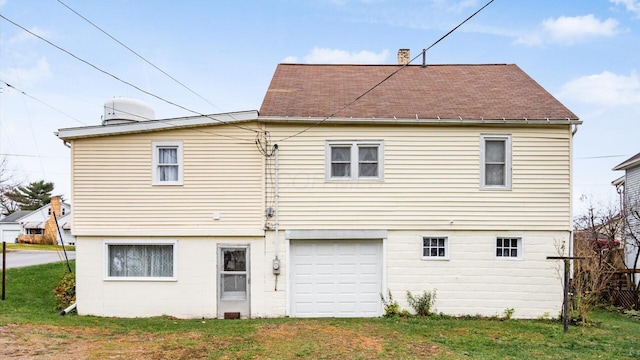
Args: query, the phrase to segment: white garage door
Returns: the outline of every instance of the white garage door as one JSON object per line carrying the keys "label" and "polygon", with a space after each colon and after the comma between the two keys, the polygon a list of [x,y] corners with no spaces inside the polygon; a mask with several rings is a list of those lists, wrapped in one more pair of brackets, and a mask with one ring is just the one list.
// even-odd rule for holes
{"label": "white garage door", "polygon": [[290,244],[291,268],[290,278],[291,282],[291,316],[296,317],[376,317],[382,314],[380,294],[382,290],[382,240],[292,240]]}
{"label": "white garage door", "polygon": [[20,230],[13,230],[3,229],[2,232],[1,236],[0,241],[10,243],[15,243],[17,238],[20,233]]}

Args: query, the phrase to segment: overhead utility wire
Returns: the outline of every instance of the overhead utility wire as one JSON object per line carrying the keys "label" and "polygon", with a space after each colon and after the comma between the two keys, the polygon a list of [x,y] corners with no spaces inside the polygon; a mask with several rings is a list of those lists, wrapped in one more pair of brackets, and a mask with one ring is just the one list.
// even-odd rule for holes
{"label": "overhead utility wire", "polygon": [[425,53],[468,21],[491,4],[495,0],[491,0],[483,6],[436,41],[428,47],[422,50],[422,52],[403,65],[376,84],[344,106],[321,120],[302,130],[289,136],[280,139],[281,142],[297,136],[321,124],[346,109],[350,107],[355,103],[402,70],[412,62]]}
{"label": "overhead utility wire", "polygon": [[22,94],[23,95],[28,97],[43,104],[48,107],[68,117],[81,124],[86,125],[88,125],[87,124],[81,121],[69,114],[68,114],[61,110],[43,101],[32,96],[1,79],[0,78],[0,82],[4,83],[7,87],[12,89]]}
{"label": "overhead utility wire", "polygon": [[125,48],[142,60],[156,69],[177,83],[190,92],[217,109],[223,111],[221,108],[212,103],[202,96],[160,68],[138,53],[126,45],[104,30],[94,23],[60,0],[56,0],[61,4],[81,18],[103,33],[110,38]]}
{"label": "overhead utility wire", "polygon": [[232,123],[227,122],[198,112],[154,94],[135,85],[114,75],[83,59],[63,48],[40,36],[0,14],[1,17],[15,26],[44,41],[50,45],[80,61],[101,72],[137,90],[164,102],[182,109],[189,112],[220,122],[220,123],[232,125],[241,129],[253,132],[258,132],[258,131]]}

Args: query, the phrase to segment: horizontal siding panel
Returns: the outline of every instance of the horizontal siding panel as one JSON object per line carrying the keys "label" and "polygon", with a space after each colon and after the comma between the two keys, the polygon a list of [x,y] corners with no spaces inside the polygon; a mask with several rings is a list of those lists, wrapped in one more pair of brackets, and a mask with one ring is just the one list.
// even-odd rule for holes
{"label": "horizontal siding panel", "polygon": [[[432,226],[441,228],[444,222],[454,228],[498,229],[506,228],[567,230],[571,227],[570,214],[570,131],[569,126],[496,128],[471,127],[383,126],[371,128],[344,125],[332,127],[330,132],[320,126],[308,130],[300,136],[289,139],[280,145],[280,223],[285,228],[351,228],[417,229]],[[384,179],[380,181],[327,181],[325,177],[326,140],[384,140]],[[480,189],[480,134],[510,134],[512,138],[512,189],[497,191]],[[293,125],[268,125],[272,139],[277,139],[300,130]]]}
{"label": "horizontal siding panel", "polygon": [[[74,230],[83,233],[106,233],[115,229],[148,230],[154,234],[182,229],[188,230],[207,229],[214,231],[221,228],[263,229],[263,160],[254,143],[255,133],[229,126],[214,126],[209,128],[172,130],[126,135],[73,140],[73,186]],[[183,141],[183,186],[152,186],[152,141]],[[221,214],[219,220],[213,220],[213,213]],[[226,135],[246,140],[228,139]]]}

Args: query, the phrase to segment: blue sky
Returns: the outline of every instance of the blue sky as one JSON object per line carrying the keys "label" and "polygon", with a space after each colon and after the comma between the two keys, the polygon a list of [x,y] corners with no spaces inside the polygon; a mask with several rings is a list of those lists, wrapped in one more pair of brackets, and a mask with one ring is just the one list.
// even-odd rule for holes
{"label": "blue sky", "polygon": [[[60,128],[100,124],[105,100],[115,97],[133,97],[151,104],[159,118],[192,114],[137,90],[81,62],[12,24],[8,19],[94,65],[149,92],[203,114],[258,109],[278,62],[395,64],[398,48],[410,48],[414,57],[487,2],[487,0],[297,0],[263,1],[59,0],[0,0],[0,49],[0,79],[13,87],[0,82],[0,152],[7,160],[14,179],[28,182],[43,179],[56,183],[55,193],[70,197],[70,171],[69,150],[52,133]],[[640,61],[640,0],[498,0],[426,53],[429,64],[515,63],[585,121],[574,138],[574,212],[581,213],[589,203],[606,205],[617,200],[611,181],[622,175],[610,169],[640,151]],[[70,7],[192,90],[185,89],[72,12]]]}

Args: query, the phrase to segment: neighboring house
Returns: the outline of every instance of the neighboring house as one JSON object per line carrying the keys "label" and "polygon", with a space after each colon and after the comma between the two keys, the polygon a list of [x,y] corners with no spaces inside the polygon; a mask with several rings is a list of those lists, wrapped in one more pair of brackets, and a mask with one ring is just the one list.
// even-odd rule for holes
{"label": "neighboring house", "polygon": [[[3,233],[7,230],[7,242],[15,242],[37,244],[59,244],[71,245],[75,245],[75,237],[71,235],[70,229],[71,213],[71,207],[69,204],[62,202],[60,196],[52,196],[50,203],[34,211],[18,211],[1,220]],[[53,213],[55,213],[58,221],[57,228]]]}
{"label": "neighboring house", "polygon": [[[385,65],[317,65],[279,64],[259,112],[253,111],[137,122],[107,117],[103,125],[58,130],[57,136],[71,146],[74,215],[73,232],[77,237],[77,313],[127,317],[168,315],[182,318],[235,317],[372,317],[384,313],[380,297],[389,289],[404,308],[406,293],[437,292],[436,311],[454,315],[500,315],[512,307],[515,318],[555,317],[562,307],[562,287],[555,262],[546,258],[558,255],[556,246],[571,240],[571,154],[578,118],[515,65]],[[353,101],[398,69],[397,73],[358,100]]]}
{"label": "neighboring house", "polygon": [[617,179],[612,182],[621,196],[621,204],[623,211],[627,218],[624,238],[625,242],[626,264],[628,269],[636,270],[634,276],[636,284],[640,283],[640,261],[637,256],[639,250],[638,245],[640,241],[640,152],[613,168],[614,171],[625,171],[625,175]]}
{"label": "neighboring house", "polygon": [[17,211],[4,217],[0,221],[0,240],[3,242],[12,243],[16,243],[18,237],[21,233],[23,228],[22,227],[18,220],[23,217],[31,213],[31,211]]}

